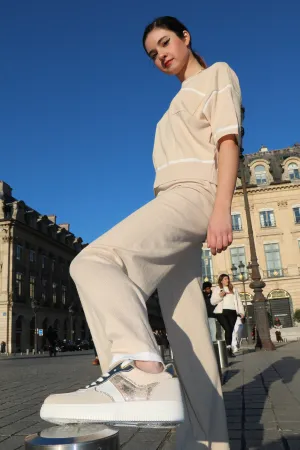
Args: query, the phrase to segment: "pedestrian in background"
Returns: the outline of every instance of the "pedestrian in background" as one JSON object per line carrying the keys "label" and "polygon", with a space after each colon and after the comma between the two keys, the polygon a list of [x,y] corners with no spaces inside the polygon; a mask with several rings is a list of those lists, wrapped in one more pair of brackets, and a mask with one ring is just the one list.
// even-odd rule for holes
{"label": "pedestrian in background", "polygon": [[208,281],[203,283],[202,289],[205,302],[207,311],[208,321],[211,336],[212,342],[216,342],[216,320],[217,316],[214,312],[215,306],[211,305],[212,287],[212,283]]}
{"label": "pedestrian in background", "polygon": [[234,353],[232,347],[232,338],[233,332],[238,316],[242,319],[245,317],[245,311],[238,291],[232,285],[229,275],[225,274],[221,274],[218,280],[218,286],[213,291],[211,299],[211,304],[215,306],[214,312],[217,316],[218,320],[225,332],[225,338],[228,354],[230,357],[234,357]]}
{"label": "pedestrian in background", "polygon": [[[166,16],[157,19],[145,28],[143,39],[144,50],[157,68],[166,74],[177,76],[181,86],[156,128],[153,158],[156,174],[154,189],[156,198],[127,218],[82,250],[71,263],[71,270],[97,350],[104,373],[101,378],[84,389],[71,394],[52,395],[45,400],[41,410],[41,418],[56,423],[100,422],[156,426],[161,423],[171,426],[181,423],[177,435],[177,448],[184,450],[207,448],[214,450],[229,450],[226,417],[218,368],[207,322],[207,315],[200,282],[201,248],[205,239],[213,255],[224,251],[232,242],[231,204],[237,177],[241,123],[241,93],[237,76],[226,63],[216,63],[209,67],[193,49],[191,35],[185,26],[173,17]],[[176,363],[177,379],[171,365],[165,367],[148,319],[146,301],[157,287],[161,309]],[[124,108],[122,104],[112,118],[115,130],[124,113]],[[145,106],[142,101],[132,120],[136,127]],[[118,73],[119,87],[123,82],[121,65]],[[132,77],[137,77],[136,68],[132,67]],[[120,52],[124,51],[120,38]]]}

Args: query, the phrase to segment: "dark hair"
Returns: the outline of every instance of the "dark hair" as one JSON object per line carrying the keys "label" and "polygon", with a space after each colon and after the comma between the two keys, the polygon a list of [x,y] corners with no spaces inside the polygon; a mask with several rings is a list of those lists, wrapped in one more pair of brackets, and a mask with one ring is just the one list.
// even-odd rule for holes
{"label": "dark hair", "polygon": [[206,282],[204,282],[202,288],[204,290],[207,288],[212,288],[212,283],[208,281]]}
{"label": "dark hair", "polygon": [[[145,42],[147,37],[150,32],[156,28],[159,28],[169,30],[175,33],[180,39],[184,39],[184,31],[189,32],[186,26],[175,18],[170,16],[163,16],[156,19],[145,28],[143,36],[143,46],[146,51]],[[193,55],[198,62],[203,68],[207,68],[207,65],[201,56],[193,50],[192,45],[192,39],[191,39],[189,47]]]}
{"label": "dark hair", "polygon": [[229,284],[228,287],[230,292],[233,292],[233,286],[230,280],[230,278],[228,274],[222,274],[219,276],[218,283],[220,288],[223,288],[222,281],[226,276],[229,280]]}

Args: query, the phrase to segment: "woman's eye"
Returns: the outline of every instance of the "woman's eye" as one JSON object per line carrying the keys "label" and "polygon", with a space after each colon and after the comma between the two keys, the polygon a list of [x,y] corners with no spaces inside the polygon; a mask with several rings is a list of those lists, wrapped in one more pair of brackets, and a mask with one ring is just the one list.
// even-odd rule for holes
{"label": "woman's eye", "polygon": [[152,54],[150,57],[154,62],[157,56],[157,54]]}
{"label": "woman's eye", "polygon": [[163,42],[163,45],[164,47],[167,46],[170,41],[170,39],[167,39],[167,40]]}

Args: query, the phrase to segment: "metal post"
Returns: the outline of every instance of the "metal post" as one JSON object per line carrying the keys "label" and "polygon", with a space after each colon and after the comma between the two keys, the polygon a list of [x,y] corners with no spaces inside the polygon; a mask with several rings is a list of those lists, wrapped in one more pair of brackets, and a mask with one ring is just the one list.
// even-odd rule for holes
{"label": "metal post", "polygon": [[249,315],[248,308],[247,299],[245,295],[246,293],[245,288],[246,290],[245,283],[245,277],[243,272],[242,277],[243,286],[244,296],[245,308],[246,316],[246,320],[247,334],[248,344],[250,344],[252,339],[251,328],[250,329],[249,319]]}
{"label": "metal post", "polygon": [[214,350],[218,367],[219,374],[221,382],[222,382],[222,373],[220,357],[219,352],[218,343],[216,342],[213,343],[214,349]]}
{"label": "metal post", "polygon": [[68,309],[70,314],[70,341],[73,342],[73,317],[75,310],[73,304],[71,304]]}
{"label": "metal post", "polygon": [[35,333],[34,340],[35,354],[37,354],[37,339],[38,335],[37,326],[37,314],[36,309],[34,313],[35,319]]}
{"label": "metal post", "polygon": [[[244,162],[244,158],[243,154],[244,150],[241,142],[240,153],[240,164],[239,164],[244,200],[248,232],[252,268],[251,275],[252,281],[250,284],[250,288],[254,290],[254,299],[253,297],[255,316],[257,333],[256,348],[268,350],[275,350],[275,346],[271,340],[268,318],[266,307],[266,300],[263,293],[263,289],[265,285],[264,281],[261,279],[255,244],[254,236],[251,217],[247,188]],[[242,106],[242,119],[244,119],[245,110]],[[242,139],[244,135],[244,129],[242,126]]]}
{"label": "metal post", "polygon": [[33,299],[32,298],[31,305],[34,315],[34,351],[36,355],[37,353],[37,345],[38,341],[37,340],[38,336],[37,327],[37,313],[39,308],[39,304],[37,300]]}
{"label": "metal post", "polygon": [[70,341],[73,342],[73,316],[71,313],[70,318]]}
{"label": "metal post", "polygon": [[78,424],[76,425],[69,425],[49,428],[25,438],[25,450],[120,450],[119,434],[117,430],[98,424]]}

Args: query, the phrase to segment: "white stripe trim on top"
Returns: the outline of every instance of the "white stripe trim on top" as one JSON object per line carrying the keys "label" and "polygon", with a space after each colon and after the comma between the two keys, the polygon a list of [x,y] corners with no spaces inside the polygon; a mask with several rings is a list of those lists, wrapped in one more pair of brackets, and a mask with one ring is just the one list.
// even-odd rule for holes
{"label": "white stripe trim on top", "polygon": [[[229,89],[234,89],[232,85],[233,84],[229,84],[223,88],[219,90],[213,90],[210,96],[206,102],[203,108],[203,113],[205,113],[205,111],[210,101],[215,95],[223,92]],[[236,94],[240,95],[239,93]]]}
{"label": "white stripe trim on top", "polygon": [[158,167],[156,170],[159,171],[171,165],[183,163],[190,162],[200,163],[207,164],[214,164],[215,162],[215,160],[202,160],[195,158],[189,158],[185,159],[182,159],[170,161],[167,163],[163,165]]}
{"label": "white stripe trim on top", "polygon": [[205,97],[206,94],[197,90],[193,88],[183,88],[180,90],[190,91],[195,93],[199,95],[200,96]]}
{"label": "white stripe trim on top", "polygon": [[223,131],[235,130],[239,128],[239,127],[236,123],[236,125],[227,126],[227,127],[218,128],[215,133],[214,136],[215,139],[216,137],[219,133],[225,132]]}

